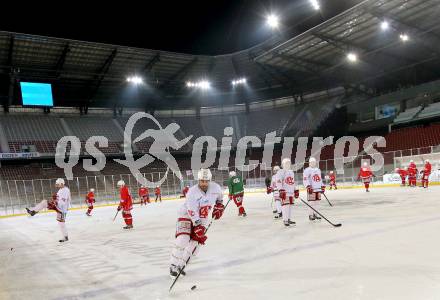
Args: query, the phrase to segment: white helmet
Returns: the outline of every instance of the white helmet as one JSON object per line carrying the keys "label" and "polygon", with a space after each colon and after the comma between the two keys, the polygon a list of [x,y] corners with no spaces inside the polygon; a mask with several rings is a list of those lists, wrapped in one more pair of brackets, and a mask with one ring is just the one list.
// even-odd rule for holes
{"label": "white helmet", "polygon": [[117,186],[120,187],[124,186],[125,184],[126,183],[122,180],[120,180],[117,182]]}
{"label": "white helmet", "polygon": [[331,171],[330,170],[330,174],[333,174],[335,172]]}
{"label": "white helmet", "polygon": [[229,171],[229,176],[232,177],[236,176],[236,172],[235,171],[231,171],[230,173]]}
{"label": "white helmet", "polygon": [[60,184],[64,185],[65,183],[64,179],[60,178],[58,178],[55,183],[57,185],[62,185]]}
{"label": "white helmet", "polygon": [[399,168],[396,168],[395,171],[397,174],[399,172]]}
{"label": "white helmet", "polygon": [[429,163],[429,159],[427,159],[426,158],[425,163]]}
{"label": "white helmet", "polygon": [[282,161],[281,166],[282,164],[282,168],[287,170],[291,168],[291,160],[288,158],[284,158]]}
{"label": "white helmet", "polygon": [[316,167],[316,159],[314,157],[310,157],[309,160],[309,166],[312,167]]}
{"label": "white helmet", "polygon": [[414,161],[415,160],[410,160],[410,163],[413,163]]}
{"label": "white helmet", "polygon": [[210,181],[212,178],[212,174],[210,170],[208,169],[200,169],[198,172],[198,177],[197,175],[198,180],[206,180]]}
{"label": "white helmet", "polygon": [[95,190],[96,189],[92,188],[91,187],[90,192],[95,192]]}
{"label": "white helmet", "polygon": [[365,161],[363,164],[364,167],[367,167],[368,165],[367,161],[366,163]]}
{"label": "white helmet", "polygon": [[277,165],[273,167],[273,172],[275,173],[279,171],[280,169],[281,168]]}

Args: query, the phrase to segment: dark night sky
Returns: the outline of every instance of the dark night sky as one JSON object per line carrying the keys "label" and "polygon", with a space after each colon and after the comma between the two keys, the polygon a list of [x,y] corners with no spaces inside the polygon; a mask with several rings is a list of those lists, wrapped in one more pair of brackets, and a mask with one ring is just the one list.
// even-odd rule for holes
{"label": "dark night sky", "polygon": [[288,0],[270,1],[264,0],[200,1],[143,1],[143,7],[132,1],[117,1],[114,5],[109,1],[89,6],[97,1],[89,0],[88,2],[72,1],[60,1],[52,5],[39,3],[34,5],[25,5],[21,2],[10,8],[8,14],[4,9],[0,21],[0,30],[59,37],[72,39],[170,51],[209,55],[224,54],[248,48],[265,40],[273,34],[265,25],[265,15],[272,11],[280,15],[283,28],[290,28],[286,34],[291,37],[308,29],[362,1],[359,0],[319,0],[323,9],[318,13],[313,10],[308,0]]}

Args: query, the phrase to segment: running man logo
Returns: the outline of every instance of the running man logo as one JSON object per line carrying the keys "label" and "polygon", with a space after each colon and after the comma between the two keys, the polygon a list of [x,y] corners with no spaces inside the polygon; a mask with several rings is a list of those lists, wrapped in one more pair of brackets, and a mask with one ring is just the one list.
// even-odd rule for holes
{"label": "running man logo", "polygon": [[[132,115],[127,122],[124,133],[124,148],[125,160],[119,159],[113,160],[129,168],[130,171],[140,184],[153,188],[162,184],[166,179],[170,169],[181,181],[183,178],[178,166],[177,162],[170,152],[170,149],[178,150],[186,144],[193,136],[193,134],[180,141],[175,137],[175,133],[180,129],[179,125],[175,123],[170,124],[163,129],[161,125],[152,115],[143,112],[139,112]],[[159,181],[151,182],[141,174],[140,169],[147,166],[156,159],[163,161],[167,166],[166,172]],[[154,141],[151,145],[148,153],[136,160],[134,159],[132,145],[148,137],[152,137]],[[148,129],[133,141],[132,136],[133,129],[137,122],[144,118],[149,119],[157,125],[158,129]]]}

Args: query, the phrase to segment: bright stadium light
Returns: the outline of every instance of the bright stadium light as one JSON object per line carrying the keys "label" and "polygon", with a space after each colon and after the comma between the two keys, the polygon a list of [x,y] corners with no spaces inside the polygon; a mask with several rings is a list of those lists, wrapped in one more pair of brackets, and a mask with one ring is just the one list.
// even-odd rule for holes
{"label": "bright stadium light", "polygon": [[270,27],[274,29],[279,27],[279,20],[278,16],[277,16],[273,14],[272,14],[268,16],[267,15],[266,21],[269,27]]}
{"label": "bright stadium light", "polygon": [[347,59],[351,62],[356,62],[357,60],[358,59],[356,54],[351,52],[347,54]]}
{"label": "bright stadium light", "polygon": [[320,8],[320,6],[318,0],[310,0],[311,5],[312,5],[315,10],[319,10]]}
{"label": "bright stadium light", "polygon": [[409,40],[409,36],[407,34],[403,33],[404,34],[400,34],[400,38],[403,42],[407,42]]}
{"label": "bright stadium light", "polygon": [[242,78],[238,79],[232,80],[232,82],[231,82],[233,86],[238,85],[242,85],[246,84],[247,81],[246,78]]}
{"label": "bright stadium light", "polygon": [[198,88],[204,90],[206,90],[210,88],[211,87],[211,83],[208,81],[206,80],[202,80],[197,82],[192,82],[190,81],[186,82],[186,86],[189,88]]}
{"label": "bright stadium light", "polygon": [[386,21],[382,21],[380,27],[381,25],[381,29],[384,31],[389,29],[389,23]]}
{"label": "bright stadium light", "polygon": [[143,83],[143,79],[141,77],[137,76],[132,76],[127,78],[127,82],[134,84],[134,85],[138,85]]}

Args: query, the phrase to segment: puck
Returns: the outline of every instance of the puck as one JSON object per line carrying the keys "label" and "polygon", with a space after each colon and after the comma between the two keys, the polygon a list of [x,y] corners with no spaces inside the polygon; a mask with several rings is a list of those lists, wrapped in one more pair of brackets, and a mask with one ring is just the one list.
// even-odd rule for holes
{"label": "puck", "polygon": [[191,290],[194,290],[198,287],[195,285],[191,287]]}

